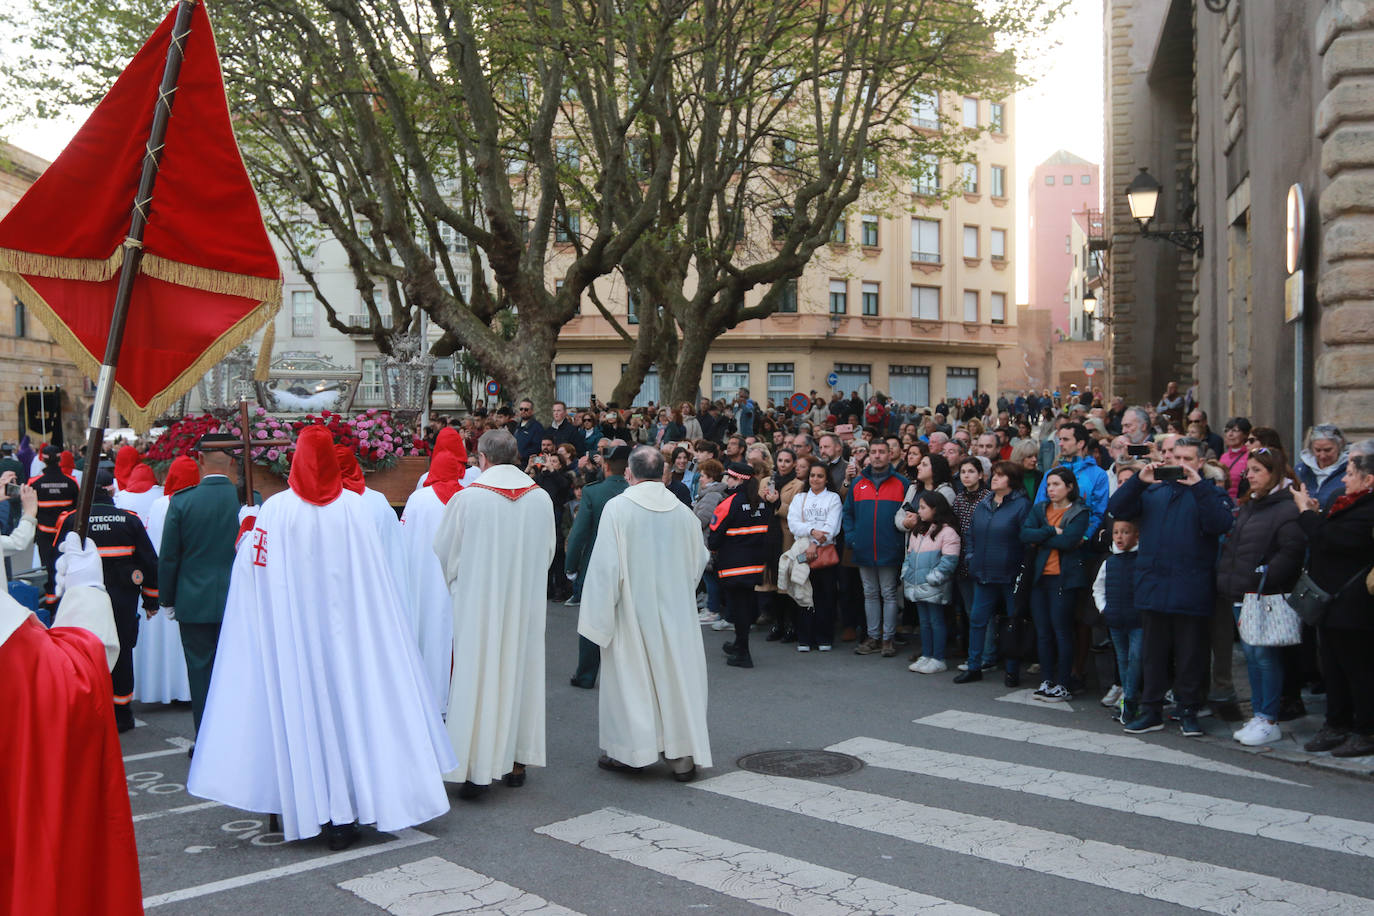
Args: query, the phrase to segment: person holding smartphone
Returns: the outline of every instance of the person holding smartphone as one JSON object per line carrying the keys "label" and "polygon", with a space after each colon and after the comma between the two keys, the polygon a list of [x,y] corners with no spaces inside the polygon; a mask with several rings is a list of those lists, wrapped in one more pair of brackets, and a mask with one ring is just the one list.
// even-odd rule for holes
{"label": "person holding smartphone", "polygon": [[3,490],[10,520],[14,520],[15,506],[14,499],[18,501],[19,517],[8,533],[0,537],[0,551],[6,559],[3,567],[6,584],[9,578],[9,557],[28,551],[34,541],[37,530],[37,493],[32,487],[17,482],[15,471],[7,470],[0,477],[0,486]]}

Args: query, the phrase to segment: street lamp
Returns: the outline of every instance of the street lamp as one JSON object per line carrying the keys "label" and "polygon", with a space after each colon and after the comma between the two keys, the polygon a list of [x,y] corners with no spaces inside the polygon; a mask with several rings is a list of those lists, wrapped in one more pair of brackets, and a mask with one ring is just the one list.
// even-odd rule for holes
{"label": "street lamp", "polygon": [[1141,235],[1146,238],[1165,240],[1185,250],[1201,255],[1203,251],[1203,232],[1201,228],[1188,228],[1157,232],[1149,230],[1149,225],[1156,215],[1162,185],[1148,171],[1146,167],[1140,167],[1139,173],[1126,189],[1127,204],[1132,216],[1140,225]]}
{"label": "street lamp", "polygon": [[1095,320],[1106,326],[1110,326],[1113,320],[1109,317],[1104,315],[1098,316],[1097,311],[1099,303],[1097,293],[1092,289],[1086,289],[1082,298],[1082,305],[1083,313],[1089,321]]}

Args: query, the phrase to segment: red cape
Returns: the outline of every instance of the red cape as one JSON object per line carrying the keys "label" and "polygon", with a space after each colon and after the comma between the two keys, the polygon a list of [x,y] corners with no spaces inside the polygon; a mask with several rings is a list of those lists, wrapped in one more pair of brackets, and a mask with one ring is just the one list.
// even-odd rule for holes
{"label": "red cape", "polygon": [[198,484],[200,479],[200,468],[192,458],[182,455],[173,459],[166,476],[164,487],[164,494],[169,496],[181,490]]}
{"label": "red cape", "polygon": [[127,488],[129,476],[133,470],[141,461],[141,457],[134,447],[126,445],[120,448],[115,455],[115,466],[113,474],[117,485],[121,490]]}
{"label": "red cape", "polygon": [[156,486],[156,478],[152,468],[145,464],[140,463],[134,466],[128,475],[127,484],[123,489],[131,493],[142,493],[147,492]]}
{"label": "red cape", "polygon": [[0,732],[0,862],[0,912],[41,916],[84,913],[136,914],[143,913],[138,859],[122,755],[111,711],[114,698],[104,648],[94,633],[71,626],[47,630],[30,616],[0,647],[0,696],[5,696],[5,723]]}

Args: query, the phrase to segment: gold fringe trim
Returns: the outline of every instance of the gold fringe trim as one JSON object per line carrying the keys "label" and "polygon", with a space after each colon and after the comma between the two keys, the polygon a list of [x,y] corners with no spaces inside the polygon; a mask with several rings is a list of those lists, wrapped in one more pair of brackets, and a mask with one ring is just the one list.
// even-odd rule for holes
{"label": "gold fringe trim", "polygon": [[[140,262],[140,271],[159,280],[213,293],[238,296],[264,302],[280,303],[282,286],[281,278],[264,278],[216,270],[177,262],[146,252]],[[104,282],[116,275],[124,260],[125,247],[122,243],[110,257],[104,260],[68,258],[0,248],[0,271],[93,282]]]}
{"label": "gold fringe trim", "polygon": [[[280,287],[275,301],[264,301],[223,333],[187,368],[164,388],[153,396],[147,405],[139,406],[123,387],[116,383],[112,402],[136,431],[145,432],[161,414],[200,380],[212,367],[236,348],[250,339],[264,323],[271,322],[280,307]],[[4,267],[0,260],[0,280],[20,295],[79,369],[94,381],[98,377],[103,353],[98,357],[85,348],[75,334],[20,274]]]}
{"label": "gold fringe trim", "polygon": [[179,285],[219,294],[238,296],[264,302],[280,303],[282,292],[282,280],[278,278],[263,278],[205,268],[168,260],[152,254],[145,254],[140,265],[141,272],[158,279]]}
{"label": "gold fringe trim", "polygon": [[269,321],[266,325],[260,346],[257,363],[253,375],[254,381],[266,382],[270,375],[270,369],[275,340],[275,321]]}
{"label": "gold fringe trim", "polygon": [[109,258],[103,260],[70,258],[39,254],[0,247],[0,271],[102,283],[113,277],[123,263],[124,249],[121,244]]}

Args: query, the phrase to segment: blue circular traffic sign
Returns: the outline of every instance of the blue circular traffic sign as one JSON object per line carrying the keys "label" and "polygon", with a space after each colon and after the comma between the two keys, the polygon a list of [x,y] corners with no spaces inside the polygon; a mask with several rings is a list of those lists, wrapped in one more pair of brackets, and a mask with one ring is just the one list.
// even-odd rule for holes
{"label": "blue circular traffic sign", "polygon": [[499,384],[496,380],[492,379],[486,383],[485,390],[489,396],[495,396],[499,394],[500,388]]}
{"label": "blue circular traffic sign", "polygon": [[833,388],[837,386],[839,382],[839,377],[837,373],[833,372],[827,376],[826,381],[828,386]]}

